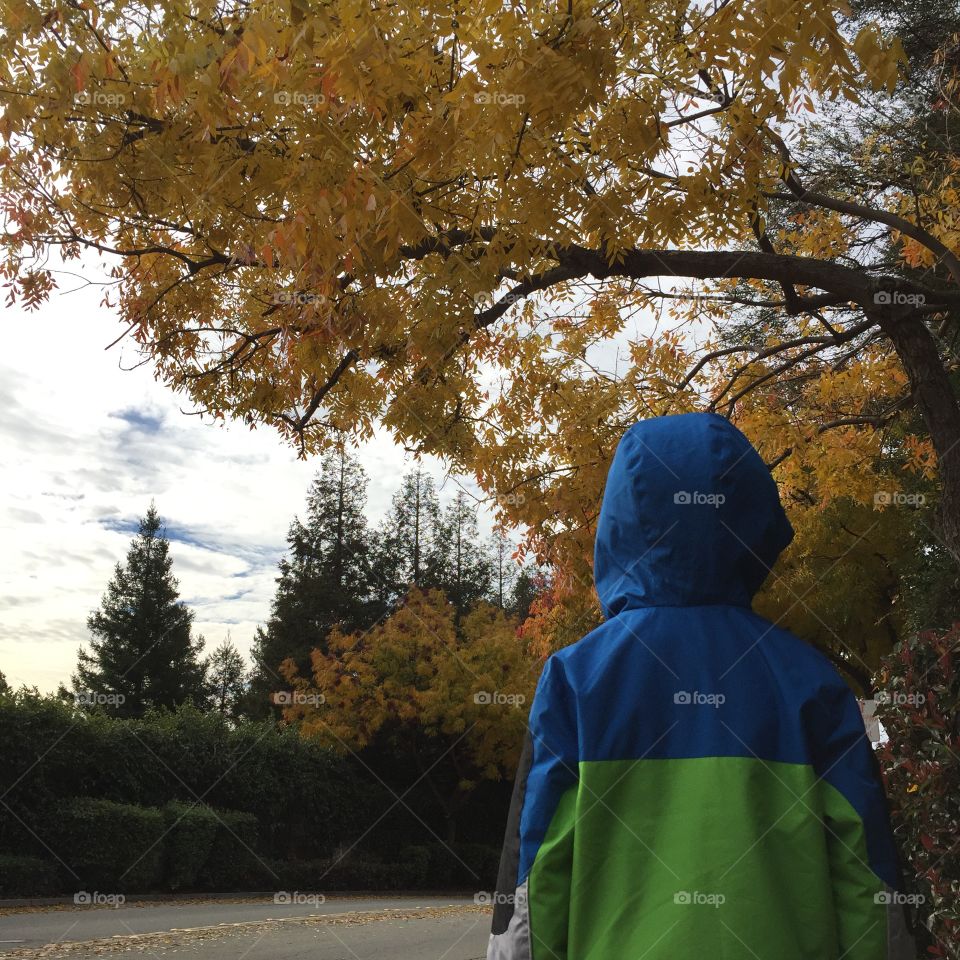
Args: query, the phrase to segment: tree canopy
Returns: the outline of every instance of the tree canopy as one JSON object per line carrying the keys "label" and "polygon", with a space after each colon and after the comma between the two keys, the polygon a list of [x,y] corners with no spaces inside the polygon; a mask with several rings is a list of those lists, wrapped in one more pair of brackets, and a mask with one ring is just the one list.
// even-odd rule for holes
{"label": "tree canopy", "polygon": [[[587,582],[590,537],[606,466],[625,425],[652,414],[709,406],[738,419],[769,461],[789,497],[818,480],[815,500],[843,489],[860,465],[882,456],[885,426],[911,406],[921,415],[920,435],[904,441],[913,468],[939,477],[942,542],[960,559],[960,420],[948,341],[960,304],[955,205],[956,156],[949,143],[912,136],[901,143],[896,177],[882,174],[889,144],[876,130],[845,155],[827,150],[815,124],[901,98],[906,49],[868,14],[857,20],[839,0],[632,0],[619,4],[393,4],[347,0],[68,4],[50,9],[30,0],[8,13],[2,38],[1,183],[6,196],[5,272],[10,297],[39,306],[56,283],[46,254],[102,253],[112,270],[105,297],[161,377],[211,416],[274,426],[307,453],[370,434],[381,421],[401,443],[473,473],[507,522],[528,527],[533,545],[561,560],[557,588]],[[908,46],[927,82],[911,115],[956,111],[956,64],[947,41],[942,55]]]}

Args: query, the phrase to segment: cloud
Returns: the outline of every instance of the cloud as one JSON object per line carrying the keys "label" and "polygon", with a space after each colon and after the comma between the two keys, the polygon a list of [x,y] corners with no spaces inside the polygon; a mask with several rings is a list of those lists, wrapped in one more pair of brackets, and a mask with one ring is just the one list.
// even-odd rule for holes
{"label": "cloud", "polygon": [[[77,648],[89,640],[85,619],[98,605],[116,564],[123,561],[140,519],[154,500],[164,522],[182,598],[196,611],[196,629],[213,649],[229,632],[241,652],[248,654],[257,626],[267,620],[289,525],[295,514],[303,514],[305,493],[320,464],[301,460],[270,430],[251,431],[242,425],[216,425],[182,413],[183,400],[155,381],[149,366],[133,368],[138,357],[128,348],[102,349],[122,332],[116,320],[101,307],[97,292],[83,288],[28,315],[14,308],[6,310],[5,349],[0,361],[0,440],[7,454],[0,465],[0,573],[5,595],[0,600],[0,668],[14,684],[25,682],[51,691],[75,669]],[[357,453],[369,476],[368,500],[371,522],[378,523],[410,461],[382,430]],[[457,485],[448,483],[441,495],[452,499]]]}
{"label": "cloud", "polygon": [[45,518],[41,513],[31,510],[26,510],[14,507],[10,507],[8,512],[12,518],[24,524],[32,524],[43,523]]}
{"label": "cloud", "polygon": [[164,423],[164,415],[160,412],[151,413],[128,408],[108,413],[108,417],[120,420],[127,424],[131,432],[153,435],[160,433]]}

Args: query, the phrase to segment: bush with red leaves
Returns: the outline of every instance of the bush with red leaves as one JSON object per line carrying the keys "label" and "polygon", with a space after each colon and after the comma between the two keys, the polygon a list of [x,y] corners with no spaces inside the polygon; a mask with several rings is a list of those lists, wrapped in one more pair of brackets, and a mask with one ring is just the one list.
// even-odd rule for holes
{"label": "bush with red leaves", "polygon": [[902,642],[884,662],[878,680],[877,713],[890,739],[877,749],[884,775],[898,842],[905,861],[904,870],[908,890],[924,897],[918,911],[918,940],[928,956],[960,960],[960,668],[960,622],[944,633],[927,632]]}

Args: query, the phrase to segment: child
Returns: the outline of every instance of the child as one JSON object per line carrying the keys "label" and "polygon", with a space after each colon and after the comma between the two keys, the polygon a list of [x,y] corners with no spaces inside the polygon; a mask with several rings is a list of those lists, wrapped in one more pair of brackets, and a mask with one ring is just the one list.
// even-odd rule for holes
{"label": "child", "polygon": [[882,784],[856,700],[830,662],[814,648],[752,612],[751,600],[793,534],[768,469],[748,441],[729,421],[715,414],[684,414],[639,422],[622,437],[609,473],[596,535],[594,577],[606,623],[547,660],[533,702],[501,860],[487,960],[915,960]]}

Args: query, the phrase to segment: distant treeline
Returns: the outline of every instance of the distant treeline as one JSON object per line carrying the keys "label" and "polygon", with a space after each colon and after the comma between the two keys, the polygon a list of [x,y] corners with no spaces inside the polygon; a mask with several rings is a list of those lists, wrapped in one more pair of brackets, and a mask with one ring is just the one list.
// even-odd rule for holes
{"label": "distant treeline", "polygon": [[0,811],[0,897],[91,890],[122,894],[152,890],[316,889],[427,887],[491,888],[513,770],[538,663],[528,656],[521,623],[549,585],[545,571],[516,564],[508,537],[480,538],[475,507],[462,491],[442,510],[433,479],[419,468],[403,477],[386,519],[374,530],[365,518],[367,477],[357,462],[343,452],[326,455],[307,496],[306,512],[290,526],[269,618],[255,638],[251,669],[229,639],[205,658],[192,611],[182,602],[161,517],[152,505],[87,625],[91,636],[68,686],[48,698],[33,690],[10,691],[0,675],[0,755],[4,804]]}

